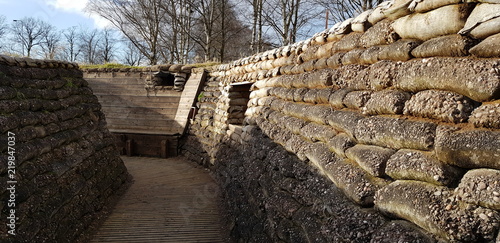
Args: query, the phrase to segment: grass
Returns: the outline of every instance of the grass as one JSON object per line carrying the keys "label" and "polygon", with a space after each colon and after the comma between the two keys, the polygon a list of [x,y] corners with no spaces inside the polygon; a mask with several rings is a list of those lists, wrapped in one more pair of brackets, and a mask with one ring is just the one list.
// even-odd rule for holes
{"label": "grass", "polygon": [[222,63],[216,62],[206,62],[204,63],[199,63],[191,64],[187,64],[187,66],[191,66],[195,68],[208,67],[218,65]]}
{"label": "grass", "polygon": [[144,67],[131,66],[122,64],[114,63],[107,63],[105,64],[94,65],[86,64],[81,64],[78,66],[82,69],[103,68],[134,68],[139,69]]}
{"label": "grass", "polygon": [[[79,65],[80,69],[85,69],[104,68],[129,68],[140,69],[145,67],[139,66],[131,66],[122,64],[114,63],[108,63],[106,64],[91,65],[89,64],[81,64]],[[217,65],[221,64],[217,62],[205,62],[205,63],[185,64],[187,66],[191,66],[195,68],[208,67],[216,65]]]}
{"label": "grass", "polygon": [[202,92],[198,95],[197,99],[198,97],[198,101],[200,101],[204,96],[204,92]]}

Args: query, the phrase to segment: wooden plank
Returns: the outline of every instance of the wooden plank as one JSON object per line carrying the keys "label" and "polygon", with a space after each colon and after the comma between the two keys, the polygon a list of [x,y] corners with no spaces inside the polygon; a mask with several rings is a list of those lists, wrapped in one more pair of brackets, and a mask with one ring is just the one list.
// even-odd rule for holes
{"label": "wooden plank", "polygon": [[200,85],[204,82],[206,74],[204,71],[197,73],[192,73],[197,75],[191,76],[187,81],[185,87],[188,87],[182,94],[181,98],[179,102],[179,108],[175,117],[176,122],[182,127],[179,133],[183,134],[188,121],[189,110],[194,104],[197,98],[197,96],[201,89]]}
{"label": "wooden plank", "polygon": [[118,133],[137,134],[141,134],[160,135],[172,135],[175,134],[168,130],[154,130],[150,129],[146,130],[136,129],[121,129],[109,128],[109,131],[113,133]]}
{"label": "wooden plank", "polygon": [[130,157],[133,155],[133,140],[130,140],[130,139],[126,141],[126,145],[125,152],[126,150],[126,155]]}
{"label": "wooden plank", "polygon": [[144,134],[170,134],[170,135],[174,134],[178,134],[178,131],[171,130],[174,128],[169,127],[165,127],[145,126],[128,126],[118,125],[116,126],[108,126],[108,129],[113,132],[133,133]]}
{"label": "wooden plank", "polygon": [[167,114],[149,114],[139,115],[132,113],[122,114],[124,113],[110,113],[106,114],[105,112],[107,120],[108,119],[123,120],[128,120],[135,119],[133,120],[141,119],[145,119],[149,120],[153,119],[154,120],[169,120],[174,121],[175,117],[175,113]]}
{"label": "wooden plank", "polygon": [[128,90],[126,89],[113,89],[111,88],[107,89],[93,89],[95,95],[122,95],[137,96],[162,97],[166,96],[177,97],[181,97],[181,93],[167,90],[159,90],[156,92],[150,91],[152,92],[148,92],[144,89],[139,90],[133,89]]}
{"label": "wooden plank", "polygon": [[114,84],[118,85],[129,84],[140,85],[144,86],[146,80],[138,77],[118,77],[120,78],[114,77],[116,78],[86,78],[85,80],[90,84]]}
{"label": "wooden plank", "polygon": [[175,97],[152,97],[128,96],[118,96],[112,95],[105,96],[101,95],[97,95],[99,101],[102,105],[111,106],[111,105],[116,106],[132,106],[155,107],[169,107],[176,106],[179,102],[179,98]]}
{"label": "wooden plank", "polygon": [[167,158],[168,156],[168,140],[163,140],[162,139],[160,147],[161,146],[160,150],[161,148],[161,158]]}
{"label": "wooden plank", "polygon": [[141,120],[137,119],[130,119],[126,120],[122,119],[107,119],[107,122],[109,126],[114,126],[114,125],[118,126],[135,127],[159,127],[168,128],[172,127],[172,121],[170,120],[155,120],[145,119]]}
{"label": "wooden plank", "polygon": [[123,114],[136,114],[141,115],[154,114],[158,114],[167,115],[176,114],[177,111],[177,107],[173,108],[155,108],[133,107],[126,107],[106,106],[102,106],[103,111],[105,114],[110,113],[110,114],[114,113]]}

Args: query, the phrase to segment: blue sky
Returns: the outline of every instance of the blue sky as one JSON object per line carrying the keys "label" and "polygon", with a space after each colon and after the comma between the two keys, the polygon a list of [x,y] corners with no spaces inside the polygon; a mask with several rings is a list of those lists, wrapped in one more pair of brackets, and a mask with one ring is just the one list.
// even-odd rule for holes
{"label": "blue sky", "polygon": [[88,0],[0,0],[0,15],[6,16],[6,21],[9,25],[14,19],[20,19],[24,17],[31,17],[40,18],[61,30],[73,26],[77,26],[81,25],[92,28],[100,28],[106,26],[106,21],[96,16],[92,16],[84,12],[83,8],[84,8]]}

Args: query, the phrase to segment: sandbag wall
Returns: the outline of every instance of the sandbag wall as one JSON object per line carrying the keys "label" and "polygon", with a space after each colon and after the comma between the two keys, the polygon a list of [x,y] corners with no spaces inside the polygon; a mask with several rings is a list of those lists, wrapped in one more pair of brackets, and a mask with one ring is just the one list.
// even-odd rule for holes
{"label": "sandbag wall", "polygon": [[[470,1],[451,0],[441,1],[421,0],[386,2],[352,19],[347,20],[305,41],[262,53],[220,66],[210,73],[212,77],[206,88],[216,92],[198,103],[201,110],[191,126],[191,144],[202,144],[203,151],[197,153],[214,162],[227,160],[219,147],[227,145],[231,148],[245,147],[256,126],[263,131],[268,137],[327,178],[357,205],[374,209],[386,215],[407,220],[419,226],[435,238],[451,242],[498,242],[500,198],[500,33],[499,1],[494,0]],[[228,93],[223,93],[233,83],[253,82],[244,126],[235,126],[227,123]],[[251,205],[266,205],[256,201],[257,196],[246,202]],[[254,215],[271,214],[262,210]]]}
{"label": "sandbag wall", "polygon": [[198,98],[197,107],[197,114],[191,121],[189,126],[188,135],[182,143],[182,153],[190,159],[204,165],[209,166],[214,164],[219,145],[226,134],[228,128],[229,110],[229,90],[231,86],[223,86],[219,78],[212,77],[208,77],[203,88],[203,90]]}
{"label": "sandbag wall", "polygon": [[[78,239],[88,239],[88,232],[104,216],[120,191],[124,190],[128,177],[127,170],[120,158],[112,137],[107,128],[105,118],[97,98],[88,86],[76,64],[0,56],[0,179],[1,211],[0,242],[74,242]],[[12,224],[12,214],[16,220]]]}

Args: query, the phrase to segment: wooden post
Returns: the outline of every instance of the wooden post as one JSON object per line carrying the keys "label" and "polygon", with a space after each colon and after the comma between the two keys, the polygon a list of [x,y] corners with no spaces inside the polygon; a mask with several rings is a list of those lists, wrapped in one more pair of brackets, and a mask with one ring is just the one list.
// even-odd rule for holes
{"label": "wooden post", "polygon": [[168,140],[162,140],[161,143],[160,148],[161,146],[161,158],[167,158],[168,156]]}
{"label": "wooden post", "polygon": [[329,20],[329,9],[326,9],[326,18],[325,29],[329,29],[329,22],[328,24]]}
{"label": "wooden post", "polygon": [[133,155],[133,140],[130,139],[126,141],[126,147],[125,145],[126,155],[130,157]]}

